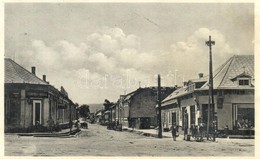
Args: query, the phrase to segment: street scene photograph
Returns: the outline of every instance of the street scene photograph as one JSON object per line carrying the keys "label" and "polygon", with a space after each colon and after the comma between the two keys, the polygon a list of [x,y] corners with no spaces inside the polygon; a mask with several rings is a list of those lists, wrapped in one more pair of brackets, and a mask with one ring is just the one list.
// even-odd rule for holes
{"label": "street scene photograph", "polygon": [[4,43],[3,110],[4,138],[3,151],[5,157],[33,156],[47,157],[158,157],[256,157],[255,125],[255,25],[255,3],[158,3],[116,2],[40,3],[27,2],[23,3],[4,3]]}

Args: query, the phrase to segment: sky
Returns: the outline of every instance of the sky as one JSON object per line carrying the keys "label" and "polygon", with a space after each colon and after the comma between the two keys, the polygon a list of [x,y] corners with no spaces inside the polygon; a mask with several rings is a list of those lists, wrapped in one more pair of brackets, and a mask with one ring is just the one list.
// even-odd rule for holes
{"label": "sky", "polygon": [[245,55],[254,54],[254,4],[248,3],[219,3],[215,4],[193,3],[48,3],[5,3],[5,58],[11,58],[30,71],[32,66],[36,66],[36,75],[41,78],[43,74],[47,75],[47,80],[56,88],[64,87],[73,101],[80,104],[103,103],[105,99],[116,102],[120,95],[131,92],[140,87],[157,86],[156,78],[159,73],[162,78],[162,86],[169,86],[180,85],[184,82],[198,77],[198,73],[208,74],[209,48],[205,44],[210,34],[215,43],[213,50],[213,71],[233,55]]}

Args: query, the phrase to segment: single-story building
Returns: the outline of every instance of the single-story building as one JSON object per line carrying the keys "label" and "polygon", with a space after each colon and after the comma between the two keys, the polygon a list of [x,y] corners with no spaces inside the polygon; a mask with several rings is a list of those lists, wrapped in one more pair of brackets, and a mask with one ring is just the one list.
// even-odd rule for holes
{"label": "single-story building", "polygon": [[[255,117],[254,90],[255,86],[254,81],[254,55],[235,55],[226,61],[226,62],[213,72],[214,104],[214,119],[217,123],[216,126],[217,130],[224,130],[225,126],[229,128],[230,132],[235,134],[248,131],[246,130],[254,130],[255,122]],[[201,122],[207,124],[208,118],[209,95],[208,76],[203,77],[203,74],[200,74],[198,79],[188,81],[183,87],[176,90],[170,95],[162,101],[162,112],[163,120],[162,120],[164,128],[170,128],[173,122],[175,122],[181,126],[183,126],[184,120],[184,111],[187,110],[188,116],[188,126],[190,129],[192,124],[197,125]],[[211,105],[210,114],[213,114],[213,110]],[[212,116],[210,121],[213,121]]]}
{"label": "single-story building", "polygon": [[32,66],[32,72],[28,71],[14,61],[10,59],[6,58],[5,63],[4,95],[5,125],[5,132],[10,132],[27,131],[37,125],[40,125],[46,127],[48,126],[48,120],[51,119],[53,120],[55,124],[60,123],[65,123],[76,118],[76,105],[69,99],[67,93],[63,87],[60,91],[51,85],[46,80],[46,75],[43,75],[43,79],[38,78],[36,75],[36,68]]}

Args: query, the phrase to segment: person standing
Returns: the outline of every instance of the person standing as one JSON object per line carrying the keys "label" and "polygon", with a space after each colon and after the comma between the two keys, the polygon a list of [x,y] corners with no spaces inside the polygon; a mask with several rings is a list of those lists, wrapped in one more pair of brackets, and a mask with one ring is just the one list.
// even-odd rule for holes
{"label": "person standing", "polygon": [[224,131],[226,138],[230,139],[229,138],[229,128],[227,124],[224,129]]}
{"label": "person standing", "polygon": [[49,130],[52,134],[53,131],[54,123],[54,121],[51,116],[50,119],[47,121]]}
{"label": "person standing", "polygon": [[184,140],[187,139],[188,141],[188,119],[189,121],[188,116],[187,110],[185,107],[184,114],[184,122],[183,126],[184,130]]}
{"label": "person standing", "polygon": [[178,130],[178,127],[175,122],[174,122],[171,128],[171,130],[172,136],[174,141],[176,141],[177,134]]}

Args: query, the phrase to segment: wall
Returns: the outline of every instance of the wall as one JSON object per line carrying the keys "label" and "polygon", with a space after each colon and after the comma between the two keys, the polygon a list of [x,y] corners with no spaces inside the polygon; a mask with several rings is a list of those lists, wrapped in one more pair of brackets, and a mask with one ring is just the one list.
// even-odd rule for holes
{"label": "wall", "polygon": [[20,110],[21,110],[20,113],[20,126],[22,127],[26,127],[26,121],[24,121],[30,117],[26,116],[26,110],[25,112],[27,105],[26,105],[27,103],[25,95],[25,90],[21,90],[21,101],[20,105],[21,103],[20,107],[21,105]]}
{"label": "wall", "polygon": [[196,102],[195,102],[193,97],[189,97],[191,98],[181,100],[180,103],[180,109],[181,107],[180,112],[179,118],[180,122],[179,120],[179,125],[183,126],[182,119],[183,121],[182,116],[182,109],[185,108],[187,109],[187,112],[189,116],[189,120],[188,124],[189,124],[188,126],[190,127],[191,126],[190,122],[191,118],[190,114],[191,114],[190,110],[190,106],[196,105],[195,106],[195,125],[196,123],[199,124],[197,123],[199,116],[200,118],[199,113],[197,110]]}
{"label": "wall", "polygon": [[[229,129],[232,130],[233,130],[233,125],[232,108],[232,104],[237,103],[254,103],[254,96],[253,94],[243,95],[227,94],[225,95],[224,96],[223,106],[222,108],[218,108],[217,105],[217,96],[214,96],[215,110],[216,113],[217,111],[217,115],[218,121],[217,120],[219,130],[223,130],[226,125],[228,125]],[[200,104],[208,104],[208,96],[199,96],[199,100]]]}
{"label": "wall", "polygon": [[[37,85],[24,83],[22,84],[11,83],[13,84],[5,84],[5,131],[12,129],[21,128],[27,128],[33,125],[33,100],[40,100],[42,105],[41,106],[42,110],[41,111],[41,118],[43,126],[48,126],[47,122],[50,116],[51,115],[54,120],[57,119],[57,105],[58,101],[59,93],[58,91],[51,87],[52,89],[45,85]],[[70,112],[68,108],[66,111],[60,109],[60,118],[65,118],[64,122],[69,122]],[[75,114],[75,108],[74,111]]]}
{"label": "wall", "polygon": [[43,121],[42,119],[43,122],[42,123],[43,126],[48,126],[47,120],[48,122],[49,118],[49,100],[50,99],[46,98],[44,100],[43,98],[43,103],[42,107],[43,107],[42,117]]}
{"label": "wall", "polygon": [[122,103],[123,106],[121,110],[122,114],[121,112],[122,116],[122,124],[124,127],[128,127],[128,123],[129,111],[129,106],[128,102],[126,102]]}
{"label": "wall", "polygon": [[131,101],[130,112],[130,116],[131,118],[146,117],[152,117],[156,116],[156,109],[155,109],[157,97],[156,95],[151,95],[151,91],[147,89],[145,90],[141,90],[143,91],[136,93],[138,94],[134,95],[132,100]]}
{"label": "wall", "polygon": [[[21,127],[20,119],[21,113],[21,101],[20,92],[16,90],[17,91],[10,91],[5,89],[5,130],[6,130],[14,128]],[[19,94],[17,95],[13,95],[13,93]]]}
{"label": "wall", "polygon": [[162,124],[163,128],[170,128],[172,125],[172,113],[174,113],[175,111],[176,115],[176,124],[178,125],[182,125],[182,123],[180,121],[180,117],[181,113],[179,108],[172,108],[168,109],[162,110]]}
{"label": "wall", "polygon": [[232,104],[237,103],[254,103],[254,95],[224,95],[224,99],[223,108],[221,109],[217,109],[218,119],[218,129],[223,129],[227,124],[229,128],[231,130],[233,130],[233,126],[232,109]]}

